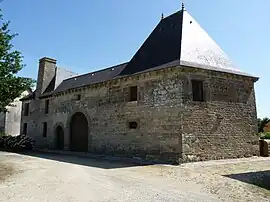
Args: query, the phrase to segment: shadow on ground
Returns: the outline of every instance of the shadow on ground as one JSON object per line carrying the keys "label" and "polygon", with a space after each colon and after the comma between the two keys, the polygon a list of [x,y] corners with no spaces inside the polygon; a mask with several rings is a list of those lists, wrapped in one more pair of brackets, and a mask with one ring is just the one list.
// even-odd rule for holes
{"label": "shadow on ground", "polygon": [[[91,157],[79,156],[67,154],[60,154],[41,152],[26,152],[22,154],[34,157],[46,159],[61,162],[75,164],[86,166],[95,167],[105,169],[112,169],[130,167],[139,166],[143,166],[139,163],[128,162],[124,161],[116,160],[92,158]],[[143,164],[144,165],[146,165],[147,164]]]}
{"label": "shadow on ground", "polygon": [[10,164],[0,162],[0,183],[7,179],[10,176],[15,173],[15,171],[12,165],[8,165]]}
{"label": "shadow on ground", "polygon": [[227,177],[241,181],[247,183],[255,185],[265,189],[270,190],[270,170],[265,170],[267,171],[250,172],[246,173],[233,174],[229,175],[225,175],[223,176]]}

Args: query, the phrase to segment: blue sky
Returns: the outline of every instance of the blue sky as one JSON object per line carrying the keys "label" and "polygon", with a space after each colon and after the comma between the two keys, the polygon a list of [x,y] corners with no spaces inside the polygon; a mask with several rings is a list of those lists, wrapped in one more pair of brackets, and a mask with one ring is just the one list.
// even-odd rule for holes
{"label": "blue sky", "polygon": [[[23,76],[31,77],[36,79],[38,62],[39,58],[46,56],[56,58],[60,66],[79,73],[84,73],[128,61],[133,55],[160,20],[161,13],[168,15],[180,9],[181,5],[181,0],[63,0],[25,0],[21,1],[15,0],[3,0],[0,6],[4,14],[4,18],[11,21],[10,29],[19,34],[14,40],[15,48],[22,52],[26,66],[19,74]],[[259,81],[255,84],[256,89],[257,109],[259,117],[270,116],[270,41],[269,37],[270,29],[270,0],[253,1],[249,0],[220,0],[216,1],[210,0],[185,0],[185,4],[188,11],[220,46],[241,70],[260,77]]]}

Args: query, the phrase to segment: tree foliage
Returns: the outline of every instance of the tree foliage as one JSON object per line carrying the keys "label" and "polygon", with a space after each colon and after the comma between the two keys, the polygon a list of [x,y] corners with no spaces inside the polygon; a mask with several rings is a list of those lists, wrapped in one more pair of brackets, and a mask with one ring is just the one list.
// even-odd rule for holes
{"label": "tree foliage", "polygon": [[270,122],[270,119],[268,118],[264,118],[262,119],[258,118],[258,132],[261,133],[259,132],[264,132],[263,129],[268,122]]}
{"label": "tree foliage", "polygon": [[17,76],[17,74],[20,70],[24,68],[22,61],[23,57],[19,51],[15,50],[11,42],[13,38],[17,35],[10,32],[9,28],[9,22],[4,22],[2,12],[0,9],[0,112],[6,112],[6,107],[16,98],[20,96],[22,92],[32,87],[33,87],[34,81],[33,79],[25,78]]}

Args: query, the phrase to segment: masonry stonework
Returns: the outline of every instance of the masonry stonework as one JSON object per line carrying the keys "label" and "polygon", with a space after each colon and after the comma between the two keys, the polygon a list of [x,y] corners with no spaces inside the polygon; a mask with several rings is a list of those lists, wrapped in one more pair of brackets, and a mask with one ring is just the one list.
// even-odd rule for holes
{"label": "masonry stonework", "polygon": [[[65,129],[65,149],[70,150],[70,118],[77,112],[82,112],[87,118],[89,126],[88,149],[91,152],[111,155],[135,157],[173,162],[182,162],[250,156],[258,154],[258,141],[255,134],[256,128],[256,113],[253,80],[243,77],[230,77],[225,74],[217,73],[213,76],[206,72],[194,72],[184,71],[179,68],[158,71],[122,79],[117,79],[87,88],[82,88],[48,98],[50,102],[49,114],[44,114],[45,98],[38,101],[40,105],[39,109],[34,103],[31,107],[32,111],[37,110],[44,116],[37,116],[29,122],[31,129],[28,133],[35,137],[38,146],[56,148],[55,129],[59,125]],[[191,79],[199,79],[204,80],[206,102],[192,102],[192,96]],[[138,101],[129,102],[129,90],[130,86],[138,86]],[[48,122],[48,134],[46,138],[42,137],[42,122]],[[137,129],[129,129],[128,125],[130,121],[135,121],[139,124]],[[81,94],[81,100],[75,100],[77,94]]]}
{"label": "masonry stonework", "polygon": [[214,159],[245,157],[259,154],[258,137],[255,135],[257,131],[256,108],[254,85],[258,78],[236,69],[232,62],[222,50],[199,25],[183,7],[180,11],[162,19],[132,58],[128,62],[94,72],[81,75],[77,75],[57,67],[55,59],[41,58],[39,65],[37,89],[31,96],[24,99],[23,104],[30,102],[30,109],[29,116],[22,116],[22,126],[27,123],[27,133],[35,139],[37,148],[61,149],[82,152],[90,152],[109,155],[121,156],[178,163]]}

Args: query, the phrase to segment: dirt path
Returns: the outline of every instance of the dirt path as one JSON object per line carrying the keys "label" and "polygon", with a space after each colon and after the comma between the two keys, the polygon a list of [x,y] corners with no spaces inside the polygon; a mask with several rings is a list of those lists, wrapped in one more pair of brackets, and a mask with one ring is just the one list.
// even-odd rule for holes
{"label": "dirt path", "polygon": [[[140,166],[124,163],[105,161],[86,158],[60,155],[46,154],[40,154],[33,156],[22,155],[0,152],[0,158],[1,166],[0,173],[5,173],[2,181],[0,181],[0,201],[12,201],[16,202],[31,201],[35,202],[44,201],[63,201],[67,202],[80,201],[270,201],[270,158],[258,158],[214,161],[184,164],[179,166],[158,165]],[[2,165],[11,165],[12,169],[9,173],[10,167],[3,169]]]}

